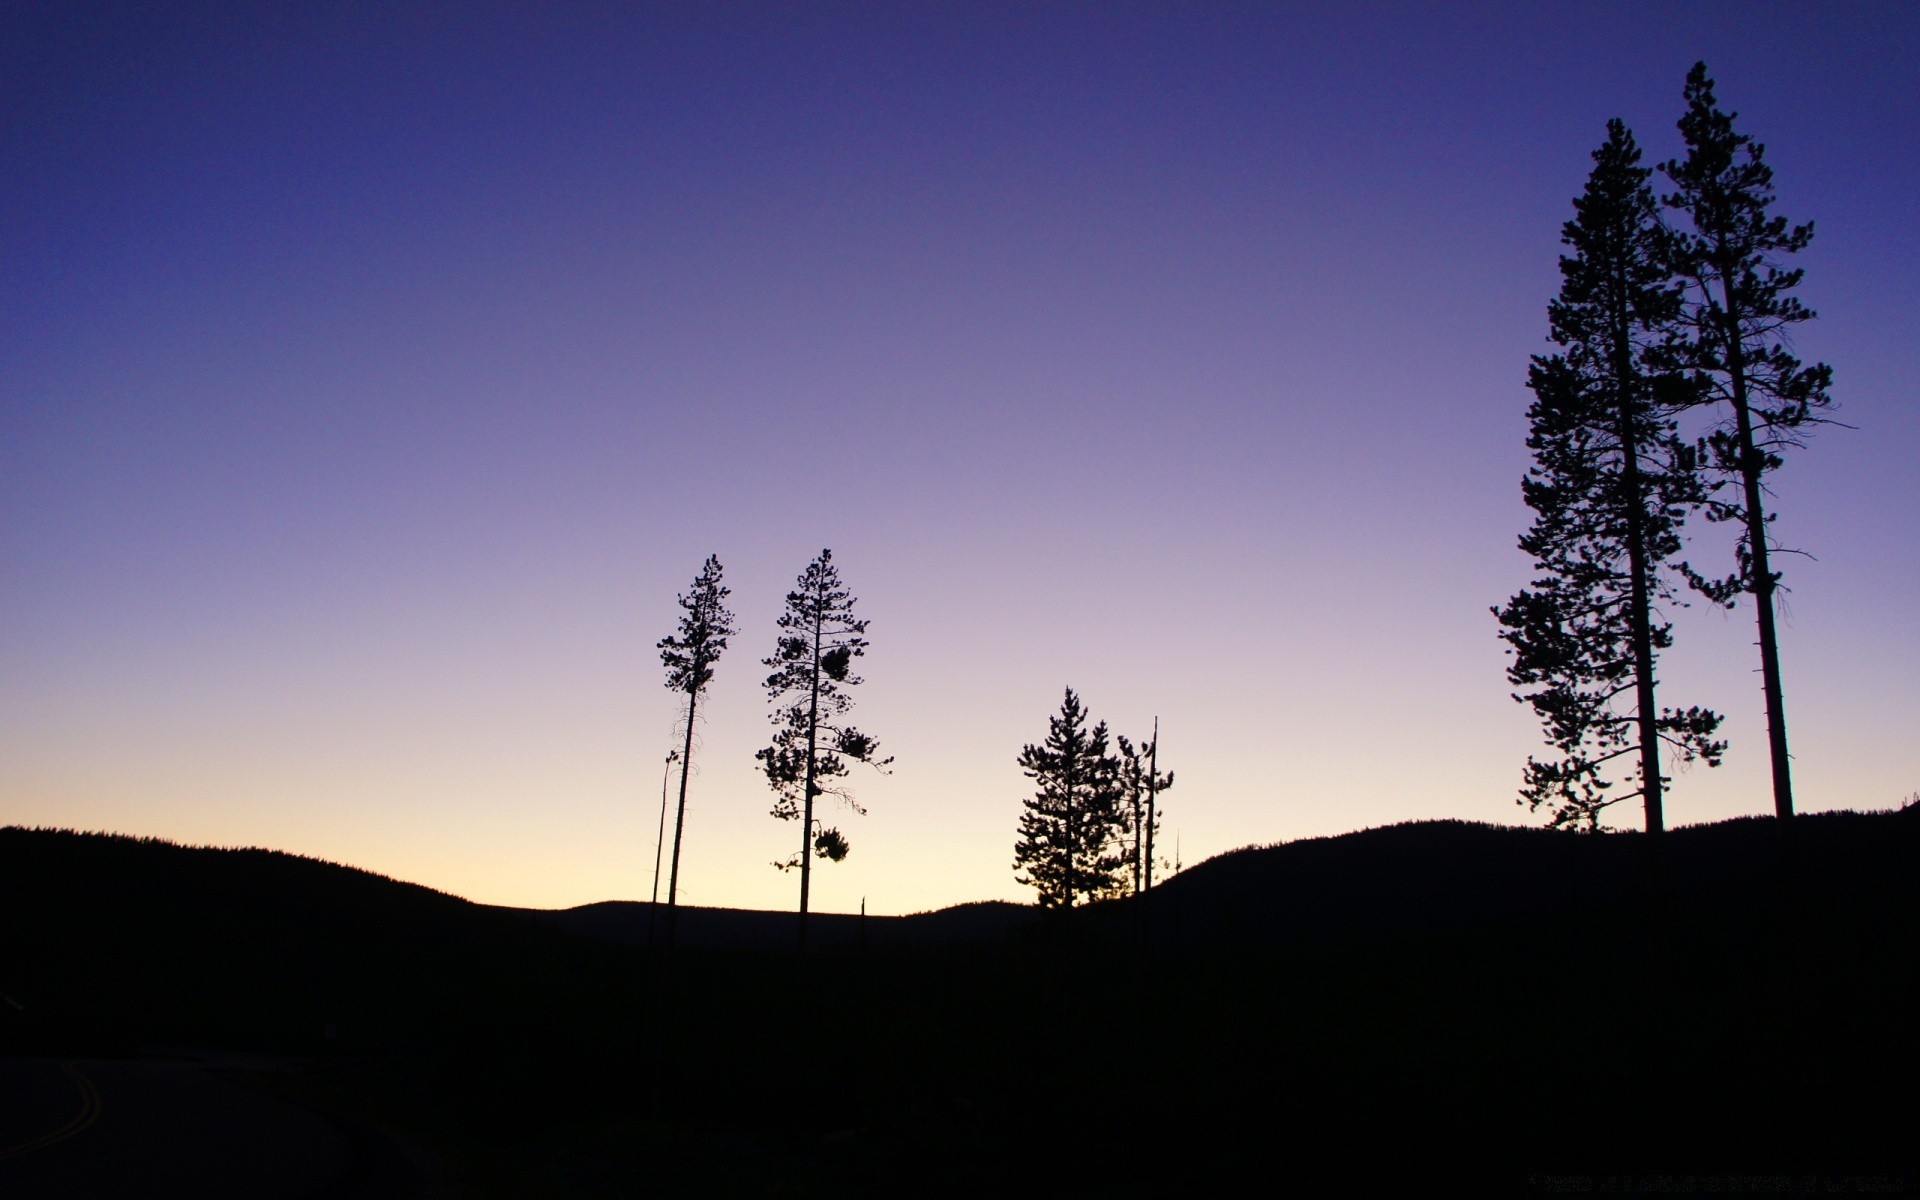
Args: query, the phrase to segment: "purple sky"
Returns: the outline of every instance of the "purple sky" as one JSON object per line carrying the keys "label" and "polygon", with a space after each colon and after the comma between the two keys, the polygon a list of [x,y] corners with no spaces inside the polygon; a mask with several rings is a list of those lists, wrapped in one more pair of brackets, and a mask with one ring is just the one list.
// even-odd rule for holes
{"label": "purple sky", "polygon": [[[791,907],[798,882],[770,867],[794,842],[751,758],[770,733],[759,683],[783,592],[826,545],[873,626],[855,720],[899,758],[895,775],[855,780],[871,815],[846,821],[853,856],[815,874],[816,908],[900,912],[987,897],[1026,898],[1009,865],[1024,780],[1014,763],[1070,684],[1121,733],[1162,721],[1171,831],[1188,863],[1231,848],[1432,816],[1528,822],[1512,798],[1539,729],[1509,691],[1491,607],[1524,583],[1525,364],[1543,348],[1561,226],[1610,117],[1625,118],[1655,161],[1677,153],[1683,75],[1701,57],[1777,170],[1781,213],[1816,223],[1798,351],[1834,364],[1842,417],[1778,476],[1780,538],[1817,556],[1789,561],[1783,667],[1802,808],[1889,807],[1920,787],[1920,471],[1920,87],[1920,9],[1910,5],[742,6],[115,6],[9,5],[0,43],[0,820],[275,847],[349,862],[492,902],[553,906],[648,894],[661,771],[675,711],[653,648],[706,553],[723,559],[742,627],[712,689],[689,815],[683,894],[691,903]],[[1771,811],[1750,612],[1680,611],[1662,699],[1722,709],[1734,745],[1725,768],[1680,775],[1667,809],[1676,824]],[[1697,558],[1725,552],[1720,530],[1700,530]]]}

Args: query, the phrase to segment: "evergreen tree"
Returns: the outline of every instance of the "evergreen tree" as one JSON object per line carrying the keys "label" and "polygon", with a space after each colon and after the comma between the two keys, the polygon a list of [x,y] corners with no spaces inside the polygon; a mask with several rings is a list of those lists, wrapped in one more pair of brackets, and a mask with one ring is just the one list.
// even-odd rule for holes
{"label": "evergreen tree", "polygon": [[[1529,760],[1521,800],[1536,809],[1549,806],[1553,824],[1597,829],[1606,806],[1641,797],[1649,834],[1663,830],[1662,739],[1686,759],[1717,764],[1725,745],[1712,739],[1720,717],[1701,708],[1659,711],[1655,704],[1655,656],[1671,644],[1671,626],[1656,616],[1654,605],[1675,596],[1663,566],[1681,547],[1680,531],[1688,509],[1704,500],[1691,449],[1678,438],[1675,412],[1690,396],[1669,369],[1670,334],[1680,297],[1667,272],[1658,211],[1633,137],[1616,119],[1563,234],[1562,289],[1549,307],[1550,337],[1563,351],[1534,359],[1529,375],[1532,467],[1523,483],[1523,496],[1537,518],[1519,543],[1543,574],[1496,612],[1513,655],[1508,676],[1541,717],[1559,760]],[[1609,765],[1638,753],[1633,790],[1615,794]]]}
{"label": "evergreen tree", "polygon": [[1158,795],[1172,787],[1174,779],[1172,772],[1162,773],[1157,769],[1157,745],[1158,723],[1155,719],[1153,737],[1136,746],[1123,736],[1118,738],[1121,788],[1125,800],[1133,894],[1137,896],[1151,887],[1153,842],[1159,826]]}
{"label": "evergreen tree", "polygon": [[1036,786],[1035,794],[1024,802],[1014,860],[1017,881],[1035,888],[1042,908],[1071,907],[1077,895],[1092,898],[1121,894],[1128,860],[1122,837],[1126,821],[1120,762],[1109,750],[1107,725],[1101,721],[1089,733],[1086,713],[1075,693],[1068,687],[1059,714],[1050,718],[1045,744],[1024,746],[1017,763]]}
{"label": "evergreen tree", "polygon": [[684,744],[679,755],[680,775],[669,883],[667,938],[669,949],[674,945],[678,876],[698,698],[713,678],[715,665],[734,631],[733,616],[724,603],[731,591],[722,585],[722,568],[717,556],[709,555],[690,592],[677,598],[683,611],[677,635],[670,635],[657,643],[666,672],[666,687],[686,695]]}
{"label": "evergreen tree", "polygon": [[863,762],[884,771],[893,759],[878,757],[878,741],[839,720],[851,710],[852,699],[846,690],[862,682],[851,670],[853,660],[865,655],[867,621],[853,617],[854,597],[843,586],[826,549],[798,577],[796,589],[787,595],[775,654],[762,662],[773,671],[765,680],[776,730],[772,743],[755,754],[777,797],[771,815],[784,820],[802,820],[800,852],[775,866],[800,870],[800,942],[805,948],[812,857],[844,860],[850,847],[838,828],[818,828],[814,811],[816,796],[837,795],[856,813],[865,814],[845,787],[831,782],[849,775],[851,762]]}
{"label": "evergreen tree", "polygon": [[1666,162],[1661,169],[1675,189],[1664,201],[1691,225],[1673,238],[1671,260],[1687,287],[1681,315],[1683,364],[1696,373],[1713,401],[1726,406],[1731,419],[1708,438],[1711,463],[1739,499],[1714,503],[1707,511],[1709,519],[1736,522],[1740,529],[1734,574],[1710,580],[1688,571],[1699,590],[1728,607],[1742,591],[1755,597],[1776,815],[1784,819],[1794,815],[1775,616],[1779,574],[1772,567],[1764,493],[1766,477],[1829,406],[1830,366],[1803,366],[1785,344],[1789,328],[1816,315],[1791,295],[1804,271],[1780,267],[1780,257],[1804,250],[1813,235],[1812,223],[1794,226],[1768,211],[1774,200],[1771,168],[1764,162],[1762,145],[1733,130],[1733,115],[1719,111],[1704,62],[1694,64],[1685,84],[1686,113],[1678,124],[1688,150],[1685,159]]}

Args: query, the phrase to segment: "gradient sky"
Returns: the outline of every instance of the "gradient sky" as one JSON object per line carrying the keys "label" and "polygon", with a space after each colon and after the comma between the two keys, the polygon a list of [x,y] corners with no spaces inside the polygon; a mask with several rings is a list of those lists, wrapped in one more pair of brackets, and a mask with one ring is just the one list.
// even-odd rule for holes
{"label": "gradient sky", "polygon": [[[1802,808],[1887,808],[1920,788],[1920,405],[1920,8],[1912,5],[572,5],[8,5],[0,46],[0,822],[117,830],[197,843],[265,845],[350,863],[490,902],[551,907],[646,894],[674,706],[654,649],[706,554],[721,556],[742,628],[710,691],[688,818],[682,896],[694,904],[790,908],[799,882],[770,867],[794,842],[751,758],[770,733],[760,682],[784,591],[826,545],[873,626],[854,718],[899,759],[893,776],[858,778],[851,858],[815,873],[816,908],[900,913],[980,898],[1028,899],[1009,866],[1024,781],[1014,762],[1071,685],[1120,733],[1162,722],[1168,829],[1188,864],[1228,849],[1428,817],[1532,822],[1512,800],[1539,727],[1510,697],[1491,607],[1521,586],[1527,356],[1543,351],[1560,232],[1610,116],[1626,119],[1654,161],[1677,153],[1683,75],[1701,57],[1776,169],[1781,214],[1815,222],[1798,351],[1834,364],[1841,417],[1778,475],[1779,537],[1816,557],[1787,559],[1784,679]],[[1680,611],[1661,698],[1727,713],[1728,765],[1678,776],[1667,813],[1679,825],[1771,810],[1751,612]],[[1699,530],[1696,558],[1726,554],[1722,530]]]}

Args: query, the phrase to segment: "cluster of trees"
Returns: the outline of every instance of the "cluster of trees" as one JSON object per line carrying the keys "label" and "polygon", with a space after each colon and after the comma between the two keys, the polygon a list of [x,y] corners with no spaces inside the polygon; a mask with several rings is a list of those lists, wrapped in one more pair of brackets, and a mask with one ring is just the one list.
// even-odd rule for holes
{"label": "cluster of trees", "polygon": [[[867,650],[867,621],[854,616],[855,597],[843,586],[829,550],[825,549],[803,569],[779,619],[775,652],[761,663],[772,672],[764,679],[776,731],[770,744],[755,755],[776,795],[772,816],[803,823],[800,851],[775,866],[800,870],[800,939],[805,944],[813,857],[842,861],[850,850],[847,838],[836,828],[828,827],[815,815],[816,799],[827,794],[841,798],[855,813],[864,813],[841,780],[856,761],[886,772],[893,759],[880,757],[878,741],[843,721],[853,704],[848,689],[862,682],[851,666]],[[667,908],[668,946],[673,946],[679,867],[698,702],[713,677],[715,665],[736,630],[718,557],[710,555],[688,593],[678,598],[683,611],[678,630],[658,643],[669,689],[684,694],[684,744],[675,754],[680,770]]]}
{"label": "cluster of trees", "polygon": [[[800,871],[800,942],[805,946],[813,858],[842,861],[850,851],[847,837],[815,812],[821,797],[835,796],[857,815],[865,812],[844,782],[857,762],[886,773],[894,759],[880,756],[878,741],[845,720],[852,707],[850,689],[862,682],[852,667],[866,653],[868,621],[854,614],[855,598],[843,584],[827,549],[802,570],[780,616],[774,654],[762,661],[775,734],[755,756],[776,796],[772,816],[801,822],[801,847],[775,867]],[[1173,785],[1173,775],[1158,767],[1158,719],[1151,737],[1136,744],[1123,736],[1112,749],[1104,721],[1088,730],[1086,710],[1070,687],[1044,743],[1023,748],[1018,765],[1037,785],[1021,816],[1014,865],[1020,882],[1035,887],[1042,907],[1072,907],[1077,897],[1100,898],[1152,889],[1160,795]],[[736,629],[719,559],[710,555],[687,593],[677,597],[682,613],[677,631],[658,642],[668,688],[684,695],[682,743],[666,760],[679,768],[666,913],[667,945],[674,945],[679,873],[698,706]],[[663,846],[668,792],[663,786],[660,825]],[[661,856],[656,853],[656,900]]]}
{"label": "cluster of trees", "polygon": [[1151,889],[1155,838],[1160,815],[1158,795],[1173,785],[1173,775],[1158,770],[1158,721],[1152,737],[1137,746],[1122,736],[1114,752],[1104,720],[1088,729],[1088,714],[1075,692],[1067,687],[1059,713],[1051,717],[1045,742],[1024,746],[1018,764],[1035,785],[1035,793],[1024,802],[1014,860],[1017,881],[1035,888],[1042,908],[1072,908],[1078,896],[1089,900],[1126,895],[1129,875],[1135,896]]}
{"label": "cluster of trees", "polygon": [[[1777,816],[1791,817],[1793,809],[1774,608],[1779,586],[1765,481],[1830,406],[1830,367],[1800,364],[1786,341],[1787,330],[1815,315],[1791,295],[1803,274],[1781,263],[1808,245],[1814,229],[1772,214],[1772,176],[1760,144],[1733,128],[1733,115],[1719,110],[1704,63],[1688,75],[1680,129],[1686,152],[1658,168],[1671,190],[1658,200],[1631,131],[1615,119],[1563,235],[1562,288],[1549,307],[1550,338],[1560,349],[1532,360],[1529,446],[1535,458],[1522,489],[1536,520],[1520,541],[1540,575],[1495,612],[1511,654],[1508,676],[1541,719],[1556,757],[1528,761],[1520,802],[1549,810],[1553,824],[1598,830],[1605,808],[1638,797],[1650,834],[1664,826],[1661,751],[1717,766],[1726,748],[1713,710],[1657,706],[1656,663],[1673,638],[1662,608],[1690,593],[1731,608],[1742,594],[1754,596]],[[1711,577],[1680,558],[1685,522],[1695,514],[1738,530],[1732,572]]]}

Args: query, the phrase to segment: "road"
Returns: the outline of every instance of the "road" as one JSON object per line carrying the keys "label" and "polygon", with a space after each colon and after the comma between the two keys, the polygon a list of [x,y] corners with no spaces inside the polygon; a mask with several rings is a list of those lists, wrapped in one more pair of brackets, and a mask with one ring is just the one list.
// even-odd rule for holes
{"label": "road", "polygon": [[240,1082],[201,1064],[158,1061],[0,1059],[0,1195],[12,1200],[182,1196],[199,1200],[378,1197],[405,1198],[437,1195],[430,1178],[398,1143],[366,1128],[336,1120]]}

